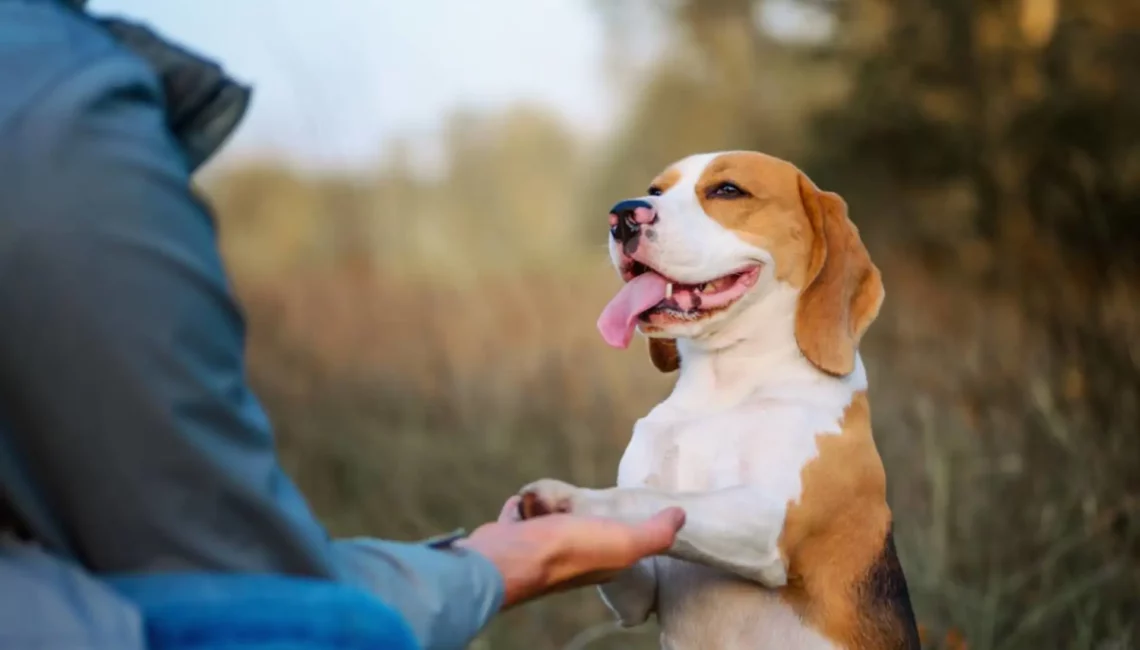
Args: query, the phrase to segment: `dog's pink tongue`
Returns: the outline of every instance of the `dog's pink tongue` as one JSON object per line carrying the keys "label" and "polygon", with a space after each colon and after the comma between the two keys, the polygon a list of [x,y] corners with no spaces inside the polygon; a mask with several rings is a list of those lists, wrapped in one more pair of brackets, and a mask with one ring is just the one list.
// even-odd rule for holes
{"label": "dog's pink tongue", "polygon": [[639,315],[656,305],[664,299],[668,282],[661,276],[651,271],[637,276],[624,285],[619,292],[604,309],[597,323],[598,328],[608,345],[618,348],[627,348],[633,336]]}

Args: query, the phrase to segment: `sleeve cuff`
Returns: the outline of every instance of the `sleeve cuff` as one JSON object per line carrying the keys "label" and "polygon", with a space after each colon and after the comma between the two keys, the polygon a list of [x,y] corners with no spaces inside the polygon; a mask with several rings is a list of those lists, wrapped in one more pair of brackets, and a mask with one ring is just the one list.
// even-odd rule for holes
{"label": "sleeve cuff", "polygon": [[338,574],[341,581],[367,590],[401,613],[425,650],[463,650],[499,610],[504,596],[503,578],[497,567],[481,554],[466,548],[439,549],[423,543],[416,544],[367,539],[349,539],[335,542]]}

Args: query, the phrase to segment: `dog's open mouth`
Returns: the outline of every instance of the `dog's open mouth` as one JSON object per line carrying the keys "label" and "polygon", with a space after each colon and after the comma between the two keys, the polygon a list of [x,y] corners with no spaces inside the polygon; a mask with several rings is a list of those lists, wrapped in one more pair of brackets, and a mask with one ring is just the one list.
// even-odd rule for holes
{"label": "dog's open mouth", "polygon": [[598,321],[598,327],[604,339],[613,347],[624,348],[628,346],[639,321],[646,324],[660,326],[678,322],[690,322],[698,320],[730,306],[741,298],[757,281],[762,266],[756,265],[707,281],[695,284],[686,284],[675,281],[639,262],[635,262],[622,273],[627,282],[606,307]]}

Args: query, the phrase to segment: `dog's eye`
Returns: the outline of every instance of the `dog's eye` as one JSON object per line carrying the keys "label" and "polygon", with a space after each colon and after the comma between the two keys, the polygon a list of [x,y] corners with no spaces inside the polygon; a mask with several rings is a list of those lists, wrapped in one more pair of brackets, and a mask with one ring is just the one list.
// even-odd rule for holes
{"label": "dog's eye", "polygon": [[659,196],[663,193],[661,189],[655,186],[651,186],[646,193],[650,196]]}
{"label": "dog's eye", "polygon": [[723,182],[714,186],[709,190],[708,195],[711,198],[739,198],[748,196],[748,193],[735,184],[730,182]]}

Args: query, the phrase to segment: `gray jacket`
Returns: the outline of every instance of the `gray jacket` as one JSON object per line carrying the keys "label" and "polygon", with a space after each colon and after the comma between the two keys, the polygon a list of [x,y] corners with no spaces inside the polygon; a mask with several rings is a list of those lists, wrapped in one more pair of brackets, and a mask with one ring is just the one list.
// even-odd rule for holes
{"label": "gray jacket", "polygon": [[[249,93],[211,65],[127,23],[101,23],[59,0],[0,0],[0,491],[17,517],[44,546],[46,554],[13,545],[0,546],[0,634],[24,639],[64,629],[67,616],[80,632],[100,617],[83,615],[82,597],[53,610],[51,595],[87,593],[90,614],[101,607],[98,585],[74,589],[89,574],[208,570],[313,576],[363,586],[401,612],[425,648],[463,648],[501,606],[503,577],[487,559],[473,552],[424,544],[330,539],[278,462],[270,423],[244,378],[244,323],[219,259],[213,218],[190,190],[190,174],[222,141],[239,119]],[[27,588],[45,596],[29,604]]]}

